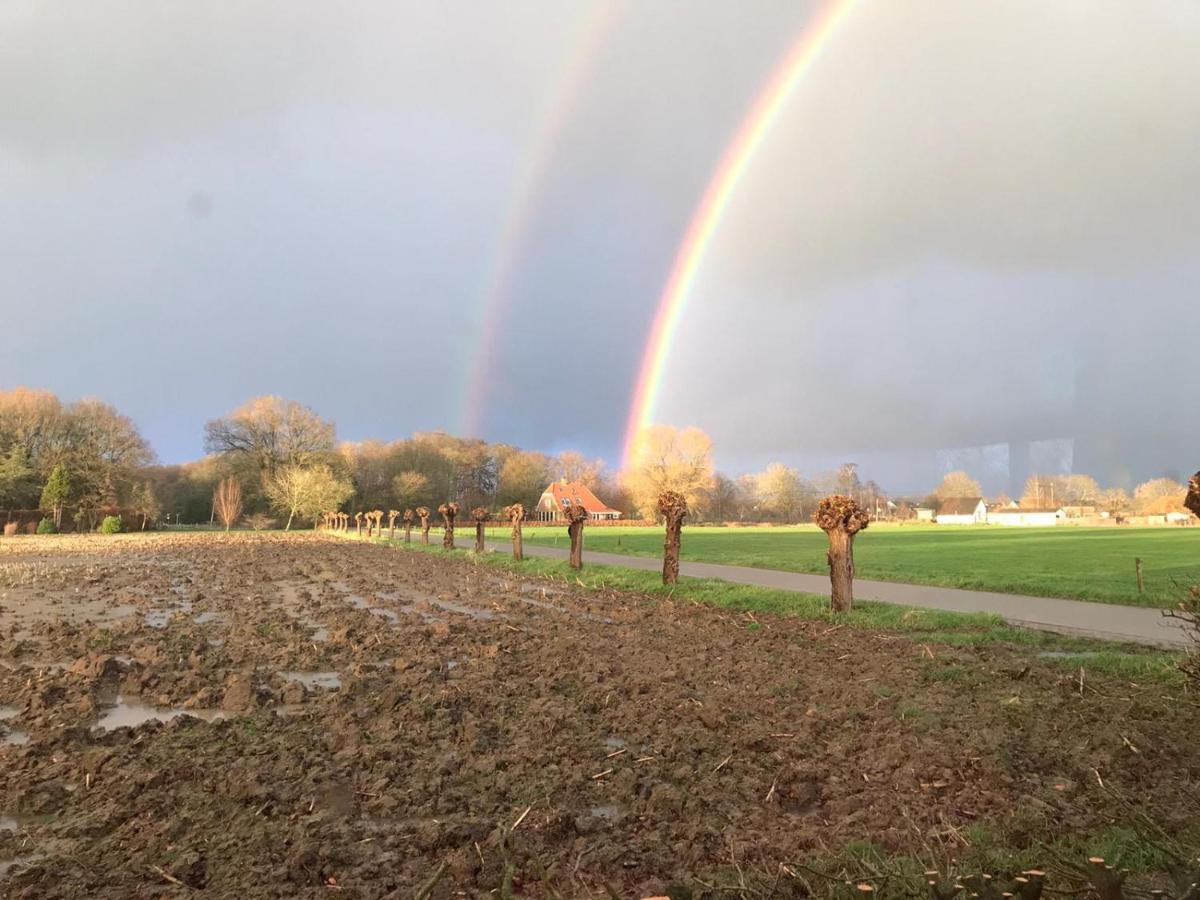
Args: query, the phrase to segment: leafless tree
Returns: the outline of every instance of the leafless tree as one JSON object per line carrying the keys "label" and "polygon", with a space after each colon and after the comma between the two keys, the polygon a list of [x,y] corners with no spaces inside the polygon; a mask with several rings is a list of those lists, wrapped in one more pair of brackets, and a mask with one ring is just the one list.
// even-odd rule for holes
{"label": "leafless tree", "polygon": [[422,543],[428,546],[429,542],[430,521],[431,511],[426,507],[422,506],[417,508],[416,513],[421,523],[422,535]]}
{"label": "leafless tree", "polygon": [[214,492],[213,505],[214,513],[224,526],[225,531],[229,531],[231,527],[241,517],[243,506],[241,485],[235,478],[229,477],[219,482]]}
{"label": "leafless tree", "polygon": [[410,543],[411,539],[411,531],[413,524],[415,515],[413,509],[406,509],[403,514],[404,534],[404,543]]}
{"label": "leafless tree", "polygon": [[356,535],[360,537],[362,536],[363,529],[364,515],[361,511],[355,513],[356,531]]}
{"label": "leafless tree", "polygon": [[853,556],[853,541],[858,532],[867,528],[870,520],[869,515],[850,497],[835,494],[821,500],[814,516],[815,523],[827,533],[830,545],[827,555],[832,587],[831,605],[834,612],[848,612],[852,608],[854,567]]}
{"label": "leafless tree", "polygon": [[388,512],[389,537],[389,541],[393,541],[394,539],[397,518],[398,518],[400,514],[399,510],[391,509]]}
{"label": "leafless tree", "polygon": [[475,542],[474,553],[481,554],[485,552],[485,530],[487,521],[490,519],[490,513],[486,507],[477,507],[471,510],[471,518],[475,524]]}
{"label": "leafless tree", "polygon": [[567,521],[570,541],[570,552],[569,563],[572,568],[578,570],[582,568],[583,530],[585,522],[590,518],[587,511],[581,504],[574,504],[563,510],[563,514]]}
{"label": "leafless tree", "polygon": [[438,511],[442,516],[444,523],[444,531],[442,544],[444,550],[453,550],[455,546],[454,532],[455,518],[459,510],[459,504],[452,502],[438,506]]}
{"label": "leafless tree", "polygon": [[665,521],[665,536],[663,570],[662,576],[664,585],[672,585],[677,583],[679,574],[682,523],[684,518],[688,513],[688,506],[685,497],[676,491],[667,490],[660,493],[658,500],[658,509]]}
{"label": "leafless tree", "polygon": [[511,524],[512,528],[512,551],[513,559],[519,561],[523,560],[523,543],[522,524],[525,518],[525,509],[522,503],[514,503],[504,508],[504,514]]}

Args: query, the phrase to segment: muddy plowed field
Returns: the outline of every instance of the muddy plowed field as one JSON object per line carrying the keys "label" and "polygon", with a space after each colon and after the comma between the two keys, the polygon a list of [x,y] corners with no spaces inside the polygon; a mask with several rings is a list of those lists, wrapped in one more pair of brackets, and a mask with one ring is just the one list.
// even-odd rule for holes
{"label": "muddy plowed field", "polygon": [[803,895],[799,874],[857,842],[908,855],[954,854],[980,825],[1015,846],[1101,830],[1130,818],[1130,796],[1168,832],[1195,824],[1187,793],[1200,771],[1195,704],[1173,702],[1158,688],[1072,674],[1014,650],[926,646],[892,636],[519,578],[469,559],[317,536],[191,535],[15,538],[0,541],[0,891],[12,897],[563,897],[703,894],[717,885],[775,884],[779,896]]}

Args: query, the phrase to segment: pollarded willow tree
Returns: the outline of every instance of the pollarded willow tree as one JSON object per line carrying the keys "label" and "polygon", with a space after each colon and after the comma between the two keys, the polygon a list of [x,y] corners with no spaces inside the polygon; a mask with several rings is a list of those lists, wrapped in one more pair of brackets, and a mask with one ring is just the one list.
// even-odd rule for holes
{"label": "pollarded willow tree", "polygon": [[474,553],[481,554],[485,552],[485,529],[487,521],[490,519],[490,513],[485,507],[477,507],[471,510],[471,516],[475,526],[475,540]]}
{"label": "pollarded willow tree", "polygon": [[1189,479],[1188,491],[1184,501],[1185,507],[1195,515],[1200,517],[1200,472],[1198,472]]}
{"label": "pollarded willow tree", "polygon": [[821,500],[814,515],[814,521],[828,536],[830,546],[827,555],[832,587],[831,607],[834,612],[848,612],[852,609],[854,568],[853,557],[853,542],[857,533],[867,528],[870,520],[869,514],[851,498],[843,495],[831,495]]}
{"label": "pollarded willow tree", "polygon": [[429,545],[430,518],[431,512],[428,507],[422,506],[416,509],[416,514],[420,521],[422,540],[422,544]]}
{"label": "pollarded willow tree", "polygon": [[662,576],[664,585],[672,585],[677,583],[679,574],[679,562],[681,543],[681,532],[684,517],[688,515],[688,506],[685,497],[677,491],[667,490],[660,493],[658,500],[658,509],[665,522],[665,535],[663,569]]}
{"label": "pollarded willow tree", "polygon": [[512,528],[512,553],[513,559],[519,561],[523,560],[523,541],[522,524],[525,518],[525,510],[522,503],[514,503],[504,508],[504,515],[510,521]]}
{"label": "pollarded willow tree", "polygon": [[362,536],[363,530],[364,514],[360,511],[355,513],[354,517],[356,525],[356,535],[360,537]]}
{"label": "pollarded willow tree", "polygon": [[397,518],[399,517],[400,511],[391,508],[388,512],[389,540],[394,540],[395,531]]}
{"label": "pollarded willow tree", "polygon": [[411,531],[415,516],[413,509],[405,509],[402,517],[404,532],[404,543],[410,543],[411,539]]}
{"label": "pollarded willow tree", "polygon": [[568,523],[568,533],[570,540],[570,550],[569,563],[572,568],[578,570],[582,568],[583,533],[584,525],[590,516],[587,511],[581,504],[573,504],[562,511]]}
{"label": "pollarded willow tree", "polygon": [[438,511],[442,516],[444,524],[444,530],[442,544],[444,550],[453,550],[455,546],[454,527],[455,529],[455,519],[459,511],[459,504],[451,502],[439,506]]}

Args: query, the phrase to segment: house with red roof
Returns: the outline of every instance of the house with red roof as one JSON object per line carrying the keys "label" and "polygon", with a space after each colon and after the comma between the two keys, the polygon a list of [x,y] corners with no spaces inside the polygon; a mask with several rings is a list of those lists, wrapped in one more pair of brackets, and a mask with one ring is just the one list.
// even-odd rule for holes
{"label": "house with red roof", "polygon": [[564,480],[550,484],[543,493],[537,504],[534,517],[536,521],[559,521],[564,519],[563,511],[574,505],[584,507],[592,520],[615,520],[621,517],[621,512],[609,507],[602,501],[586,486],[579,482]]}

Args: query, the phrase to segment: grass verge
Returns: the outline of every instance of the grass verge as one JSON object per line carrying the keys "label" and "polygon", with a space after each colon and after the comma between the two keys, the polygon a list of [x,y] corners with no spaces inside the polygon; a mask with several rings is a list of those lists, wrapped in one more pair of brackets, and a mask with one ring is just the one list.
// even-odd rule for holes
{"label": "grass verge", "polygon": [[827,596],[732,584],[721,580],[684,577],[673,587],[663,586],[659,573],[608,565],[586,568],[578,574],[562,560],[529,557],[519,563],[506,554],[492,551],[479,556],[467,550],[446,551],[436,545],[407,544],[382,538],[377,540],[405,551],[448,555],[528,577],[568,583],[590,590],[612,590],[698,603],[745,614],[745,628],[762,627],[753,617],[759,613],[792,617],[844,627],[888,631],[916,642],[958,646],[1005,646],[1039,658],[1058,667],[1104,673],[1137,682],[1180,683],[1182,678],[1177,666],[1181,654],[1150,649],[1135,645],[1066,636],[1008,625],[997,615],[959,613],[860,601],[849,614],[832,614]]}

